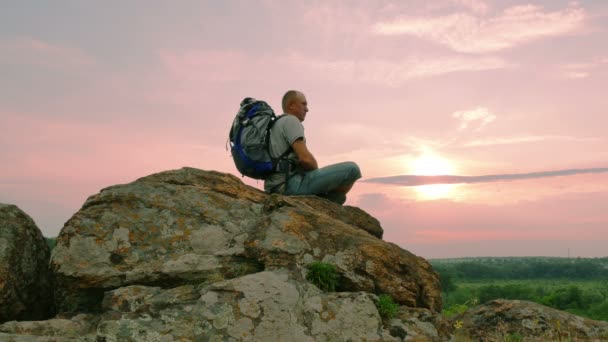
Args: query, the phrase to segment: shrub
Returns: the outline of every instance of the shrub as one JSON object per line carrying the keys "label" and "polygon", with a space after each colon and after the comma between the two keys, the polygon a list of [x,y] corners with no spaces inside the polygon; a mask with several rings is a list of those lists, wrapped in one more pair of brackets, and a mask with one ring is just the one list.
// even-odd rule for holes
{"label": "shrub", "polygon": [[444,308],[442,312],[443,315],[448,318],[456,315],[459,314],[463,313],[469,309],[466,302],[465,304],[455,304],[447,308]]}
{"label": "shrub", "polygon": [[390,295],[386,294],[381,294],[378,299],[377,306],[379,312],[382,318],[389,319],[394,318],[397,313],[398,308],[398,304],[395,303]]}
{"label": "shrub", "polygon": [[336,269],[334,265],[317,261],[315,261],[307,266],[308,270],[308,274],[306,275],[306,279],[315,285],[320,289],[325,292],[334,292],[338,283],[338,274]]}

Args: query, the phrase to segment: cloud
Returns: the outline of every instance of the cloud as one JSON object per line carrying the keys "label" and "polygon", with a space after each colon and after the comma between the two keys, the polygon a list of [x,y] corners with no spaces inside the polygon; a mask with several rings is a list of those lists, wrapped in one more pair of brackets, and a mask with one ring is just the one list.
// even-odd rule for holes
{"label": "cloud", "polygon": [[32,38],[21,38],[19,39],[10,40],[0,42],[0,63],[31,64],[54,68],[61,67],[88,66],[96,64],[95,58],[81,49],[53,44]]}
{"label": "cloud", "polygon": [[603,173],[608,173],[608,168],[592,168],[588,169],[574,169],[516,174],[502,174],[494,175],[472,176],[443,175],[437,176],[404,175],[374,178],[363,180],[363,182],[374,183],[389,184],[403,186],[417,186],[435,184],[464,184],[509,181],[531,179],[552,177],[576,175],[580,174]]}
{"label": "cloud", "polygon": [[561,136],[545,135],[535,136],[531,135],[529,136],[501,137],[497,138],[492,138],[480,139],[469,141],[463,144],[464,147],[495,146],[493,145],[505,145],[523,143],[532,142],[553,140],[572,141],[596,141],[601,140],[596,138],[579,138],[568,136]]}
{"label": "cloud", "polygon": [[588,62],[567,64],[561,67],[562,71],[562,75],[566,78],[575,79],[580,79],[589,77],[590,73],[595,69],[603,67],[608,66],[608,58],[597,58]]}
{"label": "cloud", "polygon": [[[217,83],[226,83],[233,82],[253,77],[259,69],[268,64],[258,57],[246,56],[243,52],[236,50],[195,50],[179,51],[181,52],[164,50],[159,52],[159,56],[170,75],[182,81]],[[267,67],[261,70],[269,69]]]}
{"label": "cloud", "polygon": [[509,68],[514,65],[498,57],[454,57],[430,58],[423,59],[413,58],[397,61],[375,59],[367,60],[322,60],[311,58],[307,58],[297,55],[293,55],[285,61],[294,67],[304,70],[306,74],[324,77],[336,81],[349,83],[353,81],[392,86],[397,86],[408,80],[437,76],[454,72],[479,71]]}
{"label": "cloud", "polygon": [[411,35],[446,46],[458,52],[471,53],[487,53],[506,49],[546,37],[572,34],[581,29],[587,16],[586,11],[575,3],[562,11],[546,12],[541,7],[532,5],[520,5],[507,8],[500,15],[490,18],[485,18],[465,13],[456,13],[444,16],[419,18],[415,17],[404,17],[391,21],[379,22],[372,26],[372,32],[379,35]]}
{"label": "cloud", "polygon": [[246,56],[243,52],[236,50],[192,50],[183,52],[161,51],[159,56],[170,76],[182,82],[207,83],[228,83],[256,79],[264,74],[287,75],[299,72],[301,78],[325,79],[331,82],[345,83],[360,82],[371,84],[390,86],[398,86],[409,80],[442,75],[457,72],[494,70],[512,67],[512,64],[499,57],[470,57],[409,58],[401,60],[393,60],[372,58],[368,59],[321,59],[317,57],[293,52],[283,57],[255,56]]}
{"label": "cloud", "polygon": [[462,6],[470,10],[475,13],[479,13],[482,14],[487,13],[489,9],[489,5],[483,1],[477,0],[451,0],[452,3]]}
{"label": "cloud", "polygon": [[471,125],[478,123],[476,130],[481,130],[482,128],[496,119],[495,115],[490,113],[488,109],[483,107],[480,107],[475,109],[466,111],[458,111],[453,113],[453,117],[459,119],[461,123],[460,122],[459,130],[465,130]]}

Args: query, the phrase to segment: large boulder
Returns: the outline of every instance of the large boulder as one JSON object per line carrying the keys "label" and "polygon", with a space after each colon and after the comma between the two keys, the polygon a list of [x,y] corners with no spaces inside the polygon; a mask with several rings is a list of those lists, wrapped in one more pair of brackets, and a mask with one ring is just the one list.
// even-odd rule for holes
{"label": "large boulder", "polygon": [[608,341],[608,322],[588,319],[531,302],[515,300],[495,300],[468,310],[453,319],[454,335],[478,341],[507,341],[511,340],[540,341]]}
{"label": "large boulder", "polygon": [[[265,271],[220,282],[201,290],[188,286],[165,290],[158,288],[131,286],[108,292],[104,300],[105,320],[98,326],[98,337],[128,341],[151,340],[194,340],[229,341],[279,341],[382,340],[395,340],[382,327],[382,322],[374,303],[374,296],[363,292],[341,293],[323,293],[313,285],[290,278],[290,270],[279,269],[272,271]],[[148,317],[159,317],[153,321]]]}
{"label": "large boulder", "polygon": [[[389,327],[380,315],[376,307],[377,296],[364,292],[342,292],[324,293],[312,284],[302,281],[289,269],[277,269],[242,276],[205,286],[200,284],[179,286],[167,289],[136,285],[122,287],[105,293],[99,314],[81,314],[68,318],[58,318],[37,322],[11,322],[0,326],[0,340],[15,341],[200,341],[424,341],[443,341],[446,336],[442,336],[426,321],[438,315],[427,309],[400,309],[401,317],[392,319]],[[409,310],[417,310],[411,318],[406,314]]]}
{"label": "large boulder", "polygon": [[0,204],[0,322],[12,320],[27,320],[48,318],[53,312],[53,304],[52,277],[49,267],[50,250],[41,232],[32,219],[15,205]]}
{"label": "large boulder", "polygon": [[399,304],[441,311],[440,280],[427,261],[382,240],[382,229],[377,220],[357,208],[343,207],[321,198],[310,196],[297,197],[271,196],[246,185],[232,175],[187,168],[150,175],[128,184],[109,187],[90,197],[83,206],[66,224],[58,237],[51,261],[57,280],[57,305],[60,312],[101,312],[104,292],[132,285],[169,288],[190,284],[210,285],[217,282],[267,270],[286,268],[292,270],[292,278],[304,280],[309,262],[319,260],[336,265],[341,277],[339,290],[346,291],[390,294]]}

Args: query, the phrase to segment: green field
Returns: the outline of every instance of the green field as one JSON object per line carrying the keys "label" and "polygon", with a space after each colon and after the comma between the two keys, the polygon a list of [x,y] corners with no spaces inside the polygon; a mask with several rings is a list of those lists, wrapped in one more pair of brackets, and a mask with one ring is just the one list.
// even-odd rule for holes
{"label": "green field", "polygon": [[442,280],[442,293],[444,304],[444,314],[449,316],[465,310],[470,307],[495,299],[515,299],[532,301],[588,318],[608,321],[608,258],[585,259],[581,258],[469,258],[465,259],[452,259],[430,260],[434,267],[439,273]]}

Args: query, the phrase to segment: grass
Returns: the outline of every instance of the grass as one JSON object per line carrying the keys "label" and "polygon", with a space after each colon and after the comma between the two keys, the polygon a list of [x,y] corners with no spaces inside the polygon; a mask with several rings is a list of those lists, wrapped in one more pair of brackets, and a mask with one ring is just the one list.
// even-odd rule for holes
{"label": "grass", "polygon": [[390,295],[386,294],[383,294],[378,297],[378,300],[376,304],[379,312],[382,318],[386,319],[390,319],[396,316],[398,309],[398,304],[395,303]]}
{"label": "grass", "polygon": [[334,265],[317,261],[315,261],[307,266],[308,270],[308,274],[306,275],[306,279],[315,285],[320,289],[325,292],[334,292],[338,284],[338,273]]}

